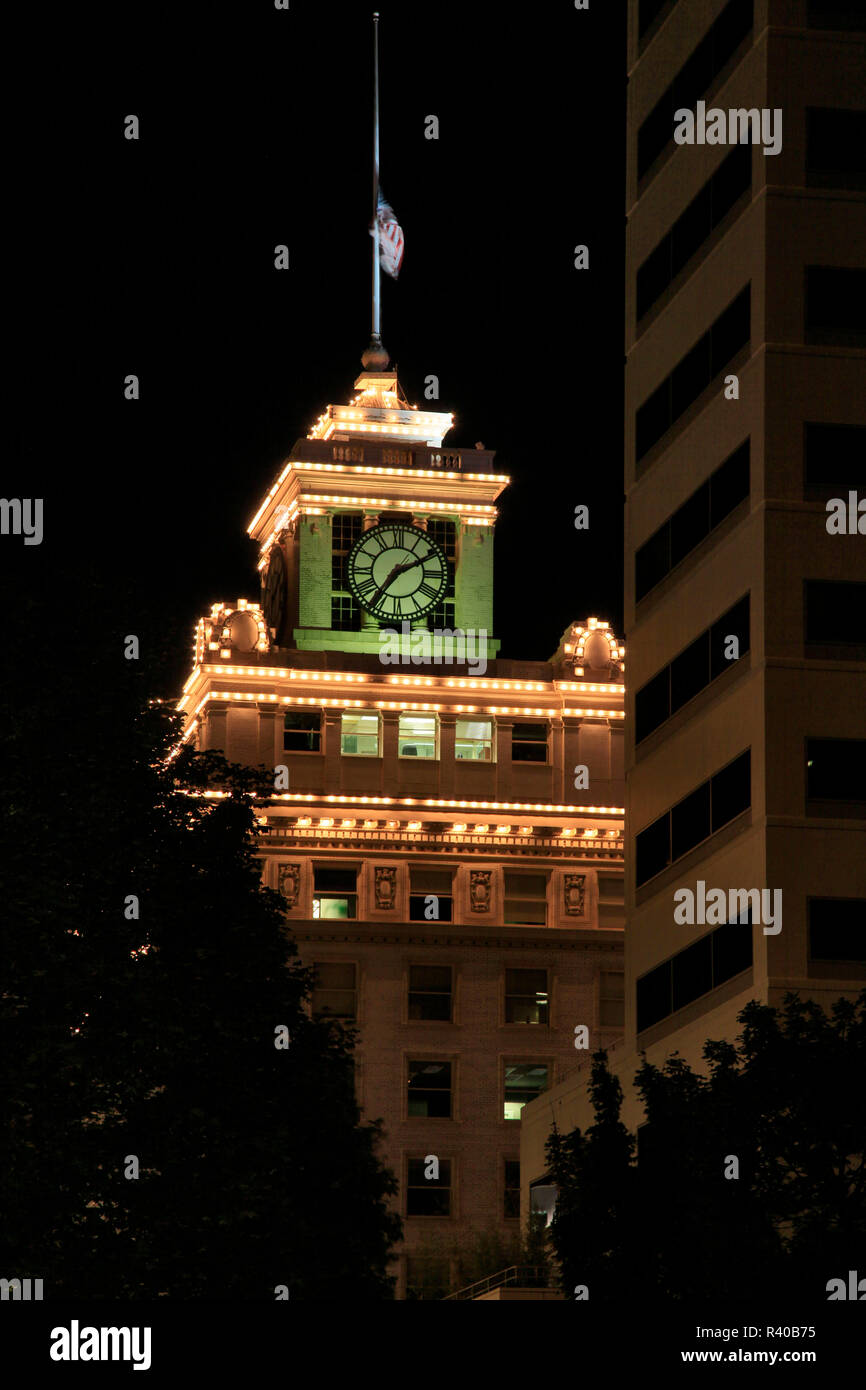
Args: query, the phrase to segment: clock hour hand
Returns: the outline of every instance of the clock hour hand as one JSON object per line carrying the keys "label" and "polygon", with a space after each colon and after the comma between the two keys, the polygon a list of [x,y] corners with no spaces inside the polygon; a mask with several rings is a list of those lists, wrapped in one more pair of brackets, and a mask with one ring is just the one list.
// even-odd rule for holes
{"label": "clock hour hand", "polygon": [[400,566],[395,566],[377,590],[370,601],[370,607],[374,606],[385,589],[389,586],[392,581],[401,571]]}

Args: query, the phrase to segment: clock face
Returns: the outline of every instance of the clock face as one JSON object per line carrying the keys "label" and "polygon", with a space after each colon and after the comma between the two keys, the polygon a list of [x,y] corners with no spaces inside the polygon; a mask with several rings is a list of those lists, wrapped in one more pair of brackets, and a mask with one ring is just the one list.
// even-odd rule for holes
{"label": "clock face", "polygon": [[422,529],[409,525],[385,523],[364,531],[347,558],[348,586],[358,602],[367,612],[380,619],[412,620],[426,614],[444,595],[449,580],[445,553]]}

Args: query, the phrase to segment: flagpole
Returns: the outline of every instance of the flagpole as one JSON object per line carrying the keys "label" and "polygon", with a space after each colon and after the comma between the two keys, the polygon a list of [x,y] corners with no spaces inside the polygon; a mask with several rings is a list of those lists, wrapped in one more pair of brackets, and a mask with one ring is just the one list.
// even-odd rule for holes
{"label": "flagpole", "polygon": [[388,355],[381,342],[380,246],[379,241],[380,236],[378,210],[379,196],[379,79],[378,56],[378,12],[373,13],[374,61],[374,112],[373,135],[373,174],[372,297],[372,324],[370,345],[362,356],[362,366],[382,370],[388,366]]}

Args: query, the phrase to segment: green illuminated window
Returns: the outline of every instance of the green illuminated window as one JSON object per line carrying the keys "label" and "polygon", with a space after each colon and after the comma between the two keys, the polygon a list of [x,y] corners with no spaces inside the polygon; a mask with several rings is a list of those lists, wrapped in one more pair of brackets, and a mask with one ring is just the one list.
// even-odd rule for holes
{"label": "green illuminated window", "polygon": [[456,723],[455,756],[458,760],[469,760],[489,762],[493,760],[493,720],[472,720],[458,719]]}
{"label": "green illuminated window", "polygon": [[380,720],[378,714],[360,714],[346,712],[342,713],[341,733],[341,753],[346,756],[367,756],[376,757],[380,756]]}
{"label": "green illuminated window", "polygon": [[435,759],[438,753],[437,740],[437,719],[435,715],[400,714],[399,718],[398,741],[398,756],[407,758],[411,757],[418,758]]}
{"label": "green illuminated window", "polygon": [[549,1066],[545,1063],[528,1063],[506,1064],[505,1069],[504,1092],[504,1120],[519,1119],[524,1105],[544,1092],[548,1086]]}

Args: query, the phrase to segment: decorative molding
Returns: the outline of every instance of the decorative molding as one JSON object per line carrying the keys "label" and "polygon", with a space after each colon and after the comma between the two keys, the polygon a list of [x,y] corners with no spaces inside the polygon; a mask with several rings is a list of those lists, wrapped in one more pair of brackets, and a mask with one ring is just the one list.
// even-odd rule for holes
{"label": "decorative molding", "polygon": [[469,890],[470,910],[476,913],[486,913],[490,911],[492,889],[491,884],[492,870],[470,870],[470,886]]}
{"label": "decorative molding", "polygon": [[281,863],[278,868],[278,887],[280,892],[286,900],[287,907],[292,908],[297,905],[300,889],[301,863]]}
{"label": "decorative molding", "polygon": [[396,905],[396,887],[397,871],[396,867],[374,866],[374,879],[375,905],[377,910],[393,910]]}
{"label": "decorative molding", "polygon": [[563,880],[563,904],[566,915],[575,916],[585,916],[586,883],[587,875],[581,874],[566,873]]}

